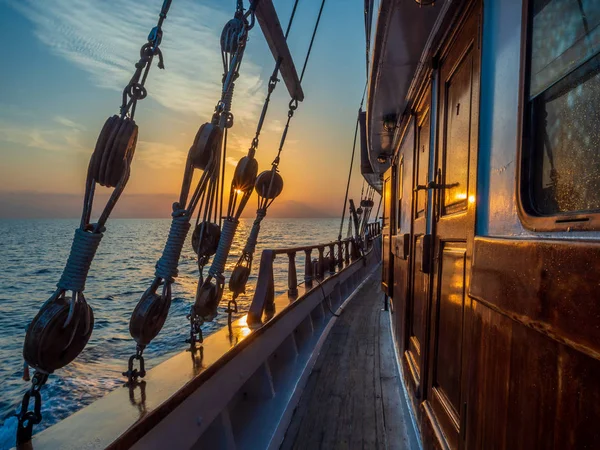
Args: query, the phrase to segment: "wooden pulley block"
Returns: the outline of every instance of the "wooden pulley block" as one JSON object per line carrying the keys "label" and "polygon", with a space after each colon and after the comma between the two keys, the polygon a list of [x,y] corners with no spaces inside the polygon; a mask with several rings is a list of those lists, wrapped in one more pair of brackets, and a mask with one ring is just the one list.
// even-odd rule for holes
{"label": "wooden pulley block", "polygon": [[154,292],[147,291],[142,297],[136,306],[130,319],[129,329],[131,335],[139,346],[145,347],[156,337],[161,330],[167,318],[171,303],[171,299],[162,296]]}
{"label": "wooden pulley block", "polygon": [[44,373],[51,373],[69,364],[79,355],[86,345],[92,333],[94,322],[93,309],[83,300],[77,301],[74,307],[74,311],[69,323],[65,326],[69,316],[70,302],[62,295],[55,299],[46,303],[40,310],[29,326],[26,334],[23,351],[23,357],[30,366]]}
{"label": "wooden pulley block", "polygon": [[200,317],[205,321],[212,321],[217,315],[217,310],[219,302],[222,296],[222,289],[210,281],[207,281],[198,288],[195,302],[193,306],[192,315]]}
{"label": "wooden pulley block", "polygon": [[371,208],[374,206],[374,202],[372,200],[364,199],[363,201],[362,199],[360,205],[364,208]]}
{"label": "wooden pulley block", "polygon": [[89,173],[100,185],[108,187],[115,187],[121,179],[134,154],[138,135],[138,127],[132,119],[120,117],[116,115],[109,118],[105,123],[96,143],[96,147],[91,159],[90,164]]}
{"label": "wooden pulley block", "polygon": [[249,267],[242,265],[237,265],[232,272],[229,282],[229,290],[233,293],[234,299],[242,293],[246,292],[245,288],[247,284],[251,271]]}
{"label": "wooden pulley block", "polygon": [[[209,257],[215,254],[217,249],[221,233],[220,227],[216,224],[208,221],[205,221],[198,223],[192,235],[192,246],[195,252],[199,256],[204,256]],[[200,235],[204,226],[202,238]]]}
{"label": "wooden pulley block", "polygon": [[214,155],[218,154],[219,149],[222,141],[222,132],[219,127],[211,123],[206,123],[201,126],[196,135],[194,142],[189,151],[189,156],[193,164],[194,168],[204,170]]}
{"label": "wooden pulley block", "polygon": [[360,206],[356,211],[357,215],[362,215],[363,211],[363,210]]}
{"label": "wooden pulley block", "polygon": [[258,172],[258,163],[256,159],[245,156],[238,162],[233,176],[232,185],[233,188],[244,192],[251,192],[255,184]]}
{"label": "wooden pulley block", "polygon": [[280,195],[283,189],[283,180],[280,174],[272,170],[268,170],[261,173],[257,178],[255,184],[255,189],[258,195],[269,200],[274,199]]}
{"label": "wooden pulley block", "polygon": [[221,38],[221,49],[223,52],[232,54],[236,52],[238,47],[238,40],[244,28],[244,24],[242,20],[236,17],[228,21],[225,25],[222,31]]}

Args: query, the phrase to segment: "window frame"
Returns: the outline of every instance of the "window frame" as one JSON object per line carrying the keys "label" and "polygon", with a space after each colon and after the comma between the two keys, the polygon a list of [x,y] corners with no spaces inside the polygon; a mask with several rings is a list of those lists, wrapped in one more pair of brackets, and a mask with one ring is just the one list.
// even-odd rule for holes
{"label": "window frame", "polygon": [[[532,160],[534,149],[532,139],[532,114],[529,97],[529,90],[531,70],[531,57],[533,26],[531,22],[534,0],[523,0],[522,5],[521,40],[520,81],[518,113],[520,118],[517,131],[517,159],[519,163],[517,169],[516,186],[517,208],[519,217],[524,227],[533,231],[595,231],[600,230],[600,212],[567,212],[550,215],[540,215],[535,212],[531,196]],[[558,83],[568,77],[570,73],[552,83]]]}

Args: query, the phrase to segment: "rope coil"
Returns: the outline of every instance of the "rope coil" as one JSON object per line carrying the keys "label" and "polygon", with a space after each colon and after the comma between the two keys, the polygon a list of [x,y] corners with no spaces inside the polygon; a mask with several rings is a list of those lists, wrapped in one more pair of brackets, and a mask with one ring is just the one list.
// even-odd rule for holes
{"label": "rope coil", "polygon": [[103,233],[92,233],[78,228],[75,232],[69,256],[61,277],[57,285],[58,288],[77,292],[83,292],[90,267],[103,236]]}
{"label": "rope coil", "polygon": [[209,271],[210,276],[216,277],[224,272],[225,266],[239,222],[239,221],[224,220],[218,248]]}
{"label": "rope coil", "polygon": [[155,276],[167,281],[172,283],[178,275],[178,265],[182,250],[190,228],[189,217],[181,211],[174,212],[167,240],[161,257],[156,264]]}

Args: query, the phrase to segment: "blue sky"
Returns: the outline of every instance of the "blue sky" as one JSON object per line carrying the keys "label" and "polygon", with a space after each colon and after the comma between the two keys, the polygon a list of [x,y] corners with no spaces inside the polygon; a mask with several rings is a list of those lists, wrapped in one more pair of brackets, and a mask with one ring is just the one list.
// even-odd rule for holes
{"label": "blue sky", "polygon": [[[147,34],[155,24],[162,0],[0,0],[0,28],[4,44],[0,77],[0,201],[3,216],[51,215],[40,203],[59,211],[56,215],[77,216],[89,158],[104,119],[118,111],[121,91],[130,77]],[[218,41],[222,26],[233,15],[234,0],[174,0],[164,27],[163,49],[166,71],[153,66],[147,85],[149,96],[139,104],[136,114],[140,135],[131,177],[123,202],[142,201],[141,215],[168,217],[170,202],[163,201],[179,191],[185,157],[199,125],[209,119],[219,94],[222,67]],[[293,121],[280,168],[287,185],[280,201],[280,215],[286,215],[285,205],[298,209],[298,202],[327,214],[340,215],[356,114],[365,81],[363,1],[328,0],[304,83],[306,98]],[[232,107],[236,120],[229,145],[229,173],[250,144],[274,62],[258,26],[252,31]],[[289,101],[285,87],[281,82],[274,97],[257,156],[261,169],[267,169],[276,151]],[[302,63],[321,0],[300,0],[297,18],[288,41],[298,67]],[[293,0],[274,0],[282,23],[287,24]],[[356,171],[352,191],[358,198],[362,181]],[[115,215],[127,216],[127,210],[117,208]],[[36,212],[27,215],[28,206]],[[20,206],[17,212],[13,206],[16,201]]]}

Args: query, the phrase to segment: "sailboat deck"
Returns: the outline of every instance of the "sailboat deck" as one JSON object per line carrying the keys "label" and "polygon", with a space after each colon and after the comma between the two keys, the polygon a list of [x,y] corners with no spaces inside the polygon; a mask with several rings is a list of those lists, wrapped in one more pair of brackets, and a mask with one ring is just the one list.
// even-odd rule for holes
{"label": "sailboat deck", "polygon": [[418,448],[417,441],[403,394],[392,342],[389,313],[383,310],[383,297],[378,276],[372,276],[344,309],[331,331],[314,366],[285,436],[281,449],[379,448],[402,449]]}

